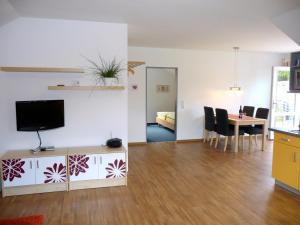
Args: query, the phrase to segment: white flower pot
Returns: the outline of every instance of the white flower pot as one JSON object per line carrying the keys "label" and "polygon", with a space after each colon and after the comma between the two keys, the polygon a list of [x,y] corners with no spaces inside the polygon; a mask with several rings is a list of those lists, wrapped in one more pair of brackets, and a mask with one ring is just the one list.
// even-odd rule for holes
{"label": "white flower pot", "polygon": [[104,87],[105,86],[116,86],[118,84],[118,80],[115,78],[103,78]]}

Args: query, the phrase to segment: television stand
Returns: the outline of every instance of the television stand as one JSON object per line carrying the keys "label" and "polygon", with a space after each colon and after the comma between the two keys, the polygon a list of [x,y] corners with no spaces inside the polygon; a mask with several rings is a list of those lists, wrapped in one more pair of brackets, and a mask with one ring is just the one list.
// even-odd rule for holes
{"label": "television stand", "polygon": [[[83,146],[81,147],[74,147],[58,148],[53,151],[44,151],[34,152],[26,150],[9,151],[2,155],[0,162],[0,169],[7,172],[7,176],[1,176],[0,181],[2,185],[2,197],[8,196],[59,191],[68,191],[82,189],[127,185],[127,151],[123,146],[119,148],[112,148],[97,146]],[[11,169],[7,170],[9,165],[15,165],[18,163],[16,170]],[[81,166],[79,171],[77,165]]]}

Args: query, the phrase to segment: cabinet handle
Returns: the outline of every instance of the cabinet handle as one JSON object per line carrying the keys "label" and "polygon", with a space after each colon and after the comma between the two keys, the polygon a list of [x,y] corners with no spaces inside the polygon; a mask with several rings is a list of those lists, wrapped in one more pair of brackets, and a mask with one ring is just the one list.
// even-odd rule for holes
{"label": "cabinet handle", "polygon": [[32,161],[30,159],[30,169],[32,169]]}
{"label": "cabinet handle", "polygon": [[288,138],[281,138],[281,141],[288,142],[290,142],[290,139]]}
{"label": "cabinet handle", "polygon": [[37,159],[37,167],[39,170],[39,161]]}
{"label": "cabinet handle", "polygon": [[100,156],[100,164],[102,164],[102,156]]}
{"label": "cabinet handle", "polygon": [[96,156],[94,156],[94,163],[96,166]]}
{"label": "cabinet handle", "polygon": [[293,155],[294,162],[297,162],[297,153],[295,151]]}

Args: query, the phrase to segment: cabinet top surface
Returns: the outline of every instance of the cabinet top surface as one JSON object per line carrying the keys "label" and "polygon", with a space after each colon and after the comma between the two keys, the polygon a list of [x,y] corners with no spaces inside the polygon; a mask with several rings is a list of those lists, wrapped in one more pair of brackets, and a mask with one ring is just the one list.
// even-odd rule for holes
{"label": "cabinet top surface", "polygon": [[293,136],[298,137],[300,138],[300,131],[298,130],[289,130],[282,128],[269,128],[270,131],[279,132],[277,133],[282,133],[284,134]]}
{"label": "cabinet top surface", "polygon": [[0,158],[2,159],[6,159],[25,158],[32,158],[47,157],[64,156],[78,154],[100,154],[117,153],[121,153],[126,152],[126,150],[123,146],[119,148],[111,148],[99,146],[93,146],[89,147],[80,147],[60,148],[56,148],[55,150],[51,151],[46,151],[34,152],[30,150],[24,150],[8,151]]}
{"label": "cabinet top surface", "polygon": [[123,146],[119,148],[111,148],[104,146],[91,146],[89,147],[79,147],[69,148],[68,154],[70,155],[81,154],[100,154],[117,153],[122,153],[126,151],[126,150]]}

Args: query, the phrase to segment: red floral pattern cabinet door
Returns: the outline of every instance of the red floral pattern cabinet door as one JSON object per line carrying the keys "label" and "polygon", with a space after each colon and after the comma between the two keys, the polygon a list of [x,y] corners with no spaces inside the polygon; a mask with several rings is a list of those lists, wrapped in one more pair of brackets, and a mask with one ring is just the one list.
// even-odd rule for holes
{"label": "red floral pattern cabinet door", "polygon": [[98,178],[99,158],[97,154],[88,154],[86,155],[70,155],[69,158],[69,167],[70,181],[76,181],[91,180],[96,179]]}
{"label": "red floral pattern cabinet door", "polygon": [[121,178],[126,176],[126,164],[125,153],[113,153],[109,154],[102,154],[100,157],[99,177],[99,179],[100,179]]}
{"label": "red floral pattern cabinet door", "polygon": [[65,156],[56,156],[54,157],[43,157],[37,158],[35,159],[36,175],[36,184],[45,184],[56,183],[67,182],[66,160]]}
{"label": "red floral pattern cabinet door", "polygon": [[23,159],[10,159],[2,160],[2,170],[4,185],[4,187],[11,187],[18,186],[31,185],[35,184],[35,174],[34,159],[32,158],[25,158]]}

